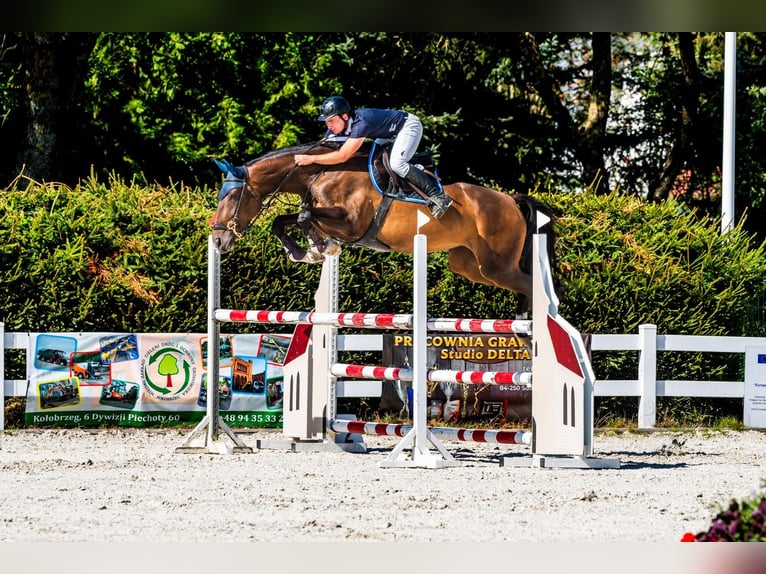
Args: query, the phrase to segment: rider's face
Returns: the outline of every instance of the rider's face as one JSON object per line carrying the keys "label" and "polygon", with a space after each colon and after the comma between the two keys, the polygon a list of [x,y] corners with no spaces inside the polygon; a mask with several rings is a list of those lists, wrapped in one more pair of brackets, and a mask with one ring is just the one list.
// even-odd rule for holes
{"label": "rider's face", "polygon": [[346,122],[348,118],[346,114],[340,114],[327,119],[325,122],[327,127],[333,134],[337,135],[341,134],[345,127]]}

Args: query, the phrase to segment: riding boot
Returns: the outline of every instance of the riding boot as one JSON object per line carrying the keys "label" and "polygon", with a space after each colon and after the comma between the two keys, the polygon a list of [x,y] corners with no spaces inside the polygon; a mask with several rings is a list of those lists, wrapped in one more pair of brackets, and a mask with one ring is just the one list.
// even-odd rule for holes
{"label": "riding boot", "polygon": [[441,218],[453,202],[452,198],[448,197],[433,178],[417,167],[411,166],[405,178],[408,181],[416,186],[428,196],[429,200],[429,208],[433,216],[437,219]]}

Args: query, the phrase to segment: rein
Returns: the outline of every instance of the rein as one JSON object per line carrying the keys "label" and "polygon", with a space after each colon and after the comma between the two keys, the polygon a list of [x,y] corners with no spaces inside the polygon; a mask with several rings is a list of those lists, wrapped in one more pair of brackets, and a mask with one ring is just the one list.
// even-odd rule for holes
{"label": "rein", "polygon": [[267,195],[263,203],[263,210],[267,209],[270,205],[272,200],[277,196],[291,176],[294,174],[298,166],[294,163],[282,179],[274,190]]}

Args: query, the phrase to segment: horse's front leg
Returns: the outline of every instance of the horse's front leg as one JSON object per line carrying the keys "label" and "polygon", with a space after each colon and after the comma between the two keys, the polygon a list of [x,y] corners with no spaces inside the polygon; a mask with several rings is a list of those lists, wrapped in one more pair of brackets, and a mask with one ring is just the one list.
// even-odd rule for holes
{"label": "horse's front leg", "polygon": [[289,215],[281,215],[274,218],[271,229],[272,233],[278,238],[287,254],[292,261],[299,262],[304,261],[307,254],[306,250],[299,246],[286,232],[286,227],[298,227],[297,214],[291,214]]}
{"label": "horse's front leg", "polygon": [[318,232],[312,225],[312,214],[309,205],[303,204],[300,212],[298,213],[296,218],[297,224],[309,241],[310,249],[316,251],[321,254],[325,251],[326,247],[325,242]]}
{"label": "horse's front leg", "polygon": [[323,211],[323,208],[313,208],[303,203],[301,212],[297,216],[297,224],[303,231],[309,242],[309,255],[313,254],[322,261],[325,255],[337,255],[341,252],[340,245],[334,238],[322,236],[318,230],[313,224],[314,213]]}

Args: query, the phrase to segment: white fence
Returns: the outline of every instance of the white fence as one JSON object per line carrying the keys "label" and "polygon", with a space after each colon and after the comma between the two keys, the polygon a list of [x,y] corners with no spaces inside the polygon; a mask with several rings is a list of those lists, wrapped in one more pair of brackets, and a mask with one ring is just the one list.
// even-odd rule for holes
{"label": "white fence", "polygon": [[[657,326],[645,324],[639,327],[637,334],[591,334],[591,352],[632,351],[638,352],[638,367],[637,378],[632,380],[598,380],[599,370],[598,357],[594,357],[592,364],[597,378],[594,391],[595,396],[610,397],[639,397],[638,427],[646,429],[655,427],[657,397],[709,397],[742,399],[744,409],[745,381],[708,381],[656,380],[657,355],[661,352],[692,352],[740,354],[744,357],[747,347],[766,347],[766,337],[740,337],[665,335],[657,334]],[[2,397],[26,396],[29,373],[29,357],[27,357],[27,379],[5,380],[5,349],[20,349],[26,351],[29,347],[31,333],[5,332],[4,324],[0,322],[0,334],[4,343],[0,353],[0,380],[4,381]],[[383,341],[382,335],[346,335],[338,334],[338,351],[382,351]],[[337,397],[367,397],[380,395],[381,381],[338,381]],[[4,429],[4,411],[0,408],[0,430]]]}

